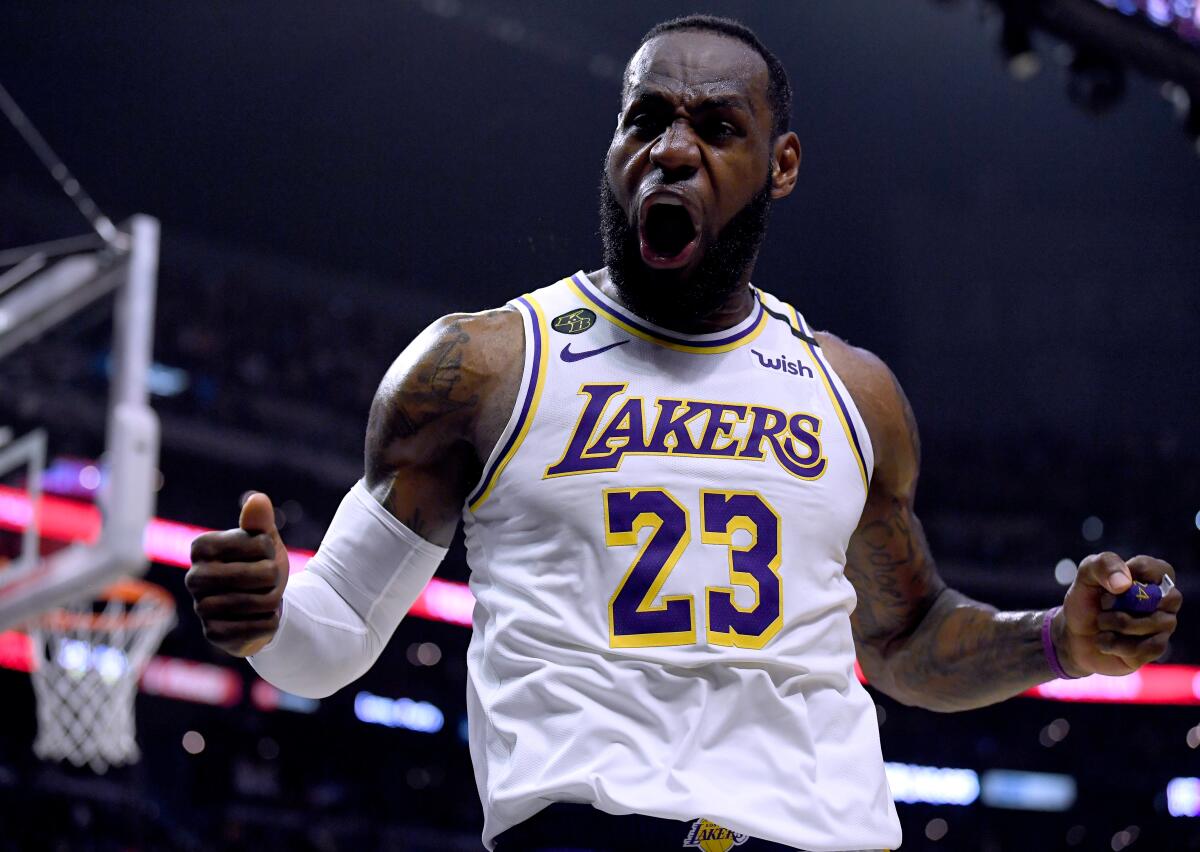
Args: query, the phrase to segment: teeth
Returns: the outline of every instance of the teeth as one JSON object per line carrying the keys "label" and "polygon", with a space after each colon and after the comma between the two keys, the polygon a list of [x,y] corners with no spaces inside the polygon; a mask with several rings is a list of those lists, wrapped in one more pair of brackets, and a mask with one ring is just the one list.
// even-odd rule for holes
{"label": "teeth", "polygon": [[654,197],[651,201],[651,204],[657,205],[680,206],[680,207],[684,206],[682,200],[677,197],[668,195]]}

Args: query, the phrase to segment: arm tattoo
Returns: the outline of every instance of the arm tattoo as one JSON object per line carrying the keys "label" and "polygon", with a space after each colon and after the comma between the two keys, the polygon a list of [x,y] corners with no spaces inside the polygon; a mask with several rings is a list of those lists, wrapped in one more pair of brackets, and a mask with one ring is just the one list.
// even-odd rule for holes
{"label": "arm tattoo", "polygon": [[440,338],[419,361],[411,375],[404,377],[399,386],[377,396],[373,407],[388,406],[386,411],[373,410],[370,421],[372,434],[367,437],[375,446],[386,447],[394,440],[414,437],[434,421],[474,406],[478,401],[478,394],[456,393],[463,376],[463,350],[470,342],[470,336],[456,320],[446,330]]}
{"label": "arm tattoo", "polygon": [[884,513],[860,526],[851,542],[846,572],[858,590],[859,603],[855,613],[859,633],[868,640],[883,641],[904,633],[905,627],[912,621],[914,602],[932,598],[940,589],[940,580],[927,566],[924,537],[918,526],[914,537],[914,517],[907,513],[901,500],[892,497]]}
{"label": "arm tattoo", "polygon": [[[455,490],[470,480],[474,450],[469,446],[468,426],[479,405],[480,377],[465,359],[473,339],[461,321],[451,319],[438,326],[432,341],[402,355],[382,382],[372,404],[366,439],[366,480],[369,489],[378,501],[419,537],[439,541],[452,535],[462,502]],[[396,475],[405,472],[401,482]]]}

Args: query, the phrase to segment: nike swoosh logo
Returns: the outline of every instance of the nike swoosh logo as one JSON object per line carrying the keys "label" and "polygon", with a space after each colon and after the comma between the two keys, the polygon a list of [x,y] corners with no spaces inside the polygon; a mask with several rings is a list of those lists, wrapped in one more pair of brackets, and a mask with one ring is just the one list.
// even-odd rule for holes
{"label": "nike swoosh logo", "polygon": [[625,344],[631,341],[627,339],[593,350],[584,352],[571,352],[569,343],[561,350],[560,355],[561,359],[565,362],[570,363],[582,360],[601,354],[614,348]]}

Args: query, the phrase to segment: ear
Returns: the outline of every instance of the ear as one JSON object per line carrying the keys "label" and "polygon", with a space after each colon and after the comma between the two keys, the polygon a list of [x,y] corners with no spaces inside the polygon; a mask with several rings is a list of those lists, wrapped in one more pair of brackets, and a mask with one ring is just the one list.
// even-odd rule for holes
{"label": "ear", "polygon": [[772,160],[771,199],[777,200],[788,196],[794,189],[802,156],[802,151],[798,137],[794,132],[789,131],[777,137],[773,144]]}

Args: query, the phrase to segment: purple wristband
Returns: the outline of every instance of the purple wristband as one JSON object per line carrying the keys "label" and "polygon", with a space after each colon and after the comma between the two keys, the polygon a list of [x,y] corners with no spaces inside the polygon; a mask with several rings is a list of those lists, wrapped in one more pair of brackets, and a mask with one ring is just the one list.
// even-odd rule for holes
{"label": "purple wristband", "polygon": [[1041,633],[1044,655],[1053,673],[1060,679],[1078,679],[1077,677],[1067,674],[1060,663],[1052,640],[1051,629],[1053,619],[1063,607],[1059,606],[1048,610],[1044,618]]}

